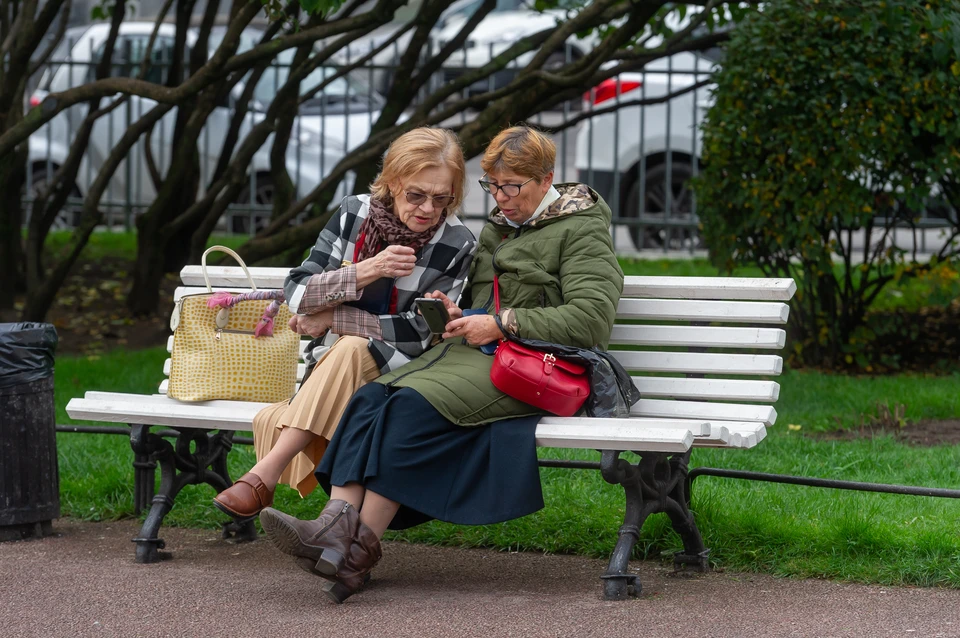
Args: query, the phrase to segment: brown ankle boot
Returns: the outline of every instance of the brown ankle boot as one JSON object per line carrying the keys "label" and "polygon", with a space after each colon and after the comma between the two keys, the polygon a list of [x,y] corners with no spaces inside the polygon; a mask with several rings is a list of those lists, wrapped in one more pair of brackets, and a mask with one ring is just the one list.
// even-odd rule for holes
{"label": "brown ankle boot", "polygon": [[248,472],[241,477],[230,487],[219,493],[214,499],[214,505],[219,509],[239,522],[244,522],[253,518],[264,508],[271,505],[273,501],[274,491],[267,488],[260,478],[255,474]]}
{"label": "brown ankle boot", "polygon": [[353,537],[344,563],[337,573],[334,580],[323,585],[323,591],[330,599],[339,604],[360,589],[365,582],[370,572],[382,557],[382,549],[378,536],[367,526],[360,522],[357,530]]}
{"label": "brown ankle boot", "polygon": [[298,564],[316,574],[328,578],[333,577],[344,564],[360,522],[356,509],[344,500],[330,500],[316,520],[303,521],[271,508],[264,509],[260,515],[260,522],[267,535],[280,551],[298,558]]}

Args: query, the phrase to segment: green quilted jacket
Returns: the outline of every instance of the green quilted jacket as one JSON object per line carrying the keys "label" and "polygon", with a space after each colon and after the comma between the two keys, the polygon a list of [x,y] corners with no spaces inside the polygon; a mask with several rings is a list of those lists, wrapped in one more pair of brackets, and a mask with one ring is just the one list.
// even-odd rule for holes
{"label": "green quilted jacket", "polygon": [[[582,184],[562,184],[555,186],[562,196],[534,221],[518,229],[510,226],[497,208],[480,234],[479,243],[460,304],[464,308],[481,308],[493,315],[493,258],[495,250],[500,285],[501,307],[515,309],[520,336],[581,347],[607,347],[623,285],[623,274],[616,259],[609,231],[612,211],[596,192]],[[459,339],[440,343],[415,360],[378,379],[377,383],[415,389],[452,423],[473,426],[513,417],[544,413],[497,390],[488,379],[493,358]]]}

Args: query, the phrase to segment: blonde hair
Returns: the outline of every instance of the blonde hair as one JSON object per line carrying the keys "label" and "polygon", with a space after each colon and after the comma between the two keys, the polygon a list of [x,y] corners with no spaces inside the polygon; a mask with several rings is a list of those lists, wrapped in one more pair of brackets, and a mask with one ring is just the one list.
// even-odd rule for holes
{"label": "blonde hair", "polygon": [[445,129],[421,126],[402,135],[391,143],[384,156],[382,170],[370,186],[371,196],[385,202],[392,201],[391,185],[401,184],[423,170],[445,166],[451,170],[454,201],[447,209],[448,213],[455,213],[459,210],[464,198],[466,174],[464,157],[459,141],[454,133]]}
{"label": "blonde hair", "polygon": [[484,173],[507,171],[533,178],[539,183],[554,169],[556,156],[556,147],[552,140],[534,129],[524,126],[515,126],[502,131],[491,141],[483,155],[480,165]]}

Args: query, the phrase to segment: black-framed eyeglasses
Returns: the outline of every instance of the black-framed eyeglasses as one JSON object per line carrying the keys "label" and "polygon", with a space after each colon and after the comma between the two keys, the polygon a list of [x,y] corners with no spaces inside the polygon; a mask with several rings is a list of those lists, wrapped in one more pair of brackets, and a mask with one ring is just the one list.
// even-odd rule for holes
{"label": "black-framed eyeglasses", "polygon": [[522,186],[536,179],[532,177],[521,184],[498,184],[480,179],[479,184],[483,190],[494,195],[499,191],[502,191],[507,197],[517,197],[520,193]]}
{"label": "black-framed eyeglasses", "polygon": [[405,198],[408,203],[412,205],[418,206],[424,203],[428,198],[432,199],[433,205],[440,209],[448,208],[455,200],[455,196],[451,195],[443,195],[431,196],[415,191],[408,191],[404,190]]}

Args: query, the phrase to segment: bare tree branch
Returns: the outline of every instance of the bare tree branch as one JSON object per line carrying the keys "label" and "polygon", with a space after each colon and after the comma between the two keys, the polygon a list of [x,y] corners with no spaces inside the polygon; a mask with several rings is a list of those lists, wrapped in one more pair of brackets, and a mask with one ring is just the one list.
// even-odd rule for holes
{"label": "bare tree branch", "polygon": [[51,40],[47,47],[30,67],[27,74],[28,77],[34,75],[42,66],[46,64],[49,57],[56,48],[64,36],[67,27],[69,16],[72,6],[72,0],[67,0],[60,15],[60,21],[54,36]]}

